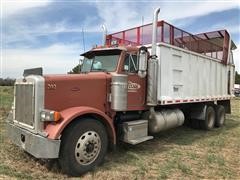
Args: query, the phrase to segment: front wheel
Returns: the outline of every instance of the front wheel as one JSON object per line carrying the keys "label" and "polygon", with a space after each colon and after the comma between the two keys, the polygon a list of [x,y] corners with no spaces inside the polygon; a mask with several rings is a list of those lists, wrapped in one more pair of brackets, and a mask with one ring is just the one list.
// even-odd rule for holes
{"label": "front wheel", "polygon": [[61,140],[62,138],[60,153],[60,157],[59,159],[61,167],[64,173],[68,174],[72,176],[78,176],[84,173],[93,169],[101,163],[102,163],[106,154],[107,150],[108,143],[108,139],[105,127],[99,122],[93,119],[83,119],[78,122],[70,125],[63,134]]}

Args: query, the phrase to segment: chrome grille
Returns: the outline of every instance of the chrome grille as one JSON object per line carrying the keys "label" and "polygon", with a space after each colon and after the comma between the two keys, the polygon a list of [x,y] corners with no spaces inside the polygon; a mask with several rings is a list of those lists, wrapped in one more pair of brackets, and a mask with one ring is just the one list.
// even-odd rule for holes
{"label": "chrome grille", "polygon": [[33,129],[34,125],[34,87],[33,83],[28,83],[24,84],[20,83],[22,84],[15,84],[15,120],[20,123],[24,125],[31,126]]}

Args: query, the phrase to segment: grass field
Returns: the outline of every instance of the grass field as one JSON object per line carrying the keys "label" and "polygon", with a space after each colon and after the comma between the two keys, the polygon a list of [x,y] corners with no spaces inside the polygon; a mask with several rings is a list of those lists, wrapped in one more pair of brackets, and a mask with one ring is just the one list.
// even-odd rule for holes
{"label": "grass field", "polygon": [[[82,176],[83,179],[173,179],[228,179],[240,179],[240,98],[232,100],[232,114],[227,116],[226,125],[222,128],[207,132],[205,131],[192,129],[184,126],[161,133],[152,140],[135,146],[130,146],[122,145],[117,148],[116,152],[110,152],[106,158],[105,163],[100,167]],[[38,160],[29,155],[10,143],[7,139],[2,137],[5,133],[4,126],[4,121],[10,108],[13,98],[13,87],[0,87],[0,148],[0,179],[4,178],[9,179],[64,179],[68,177],[61,173],[57,164],[55,161],[50,161]]]}

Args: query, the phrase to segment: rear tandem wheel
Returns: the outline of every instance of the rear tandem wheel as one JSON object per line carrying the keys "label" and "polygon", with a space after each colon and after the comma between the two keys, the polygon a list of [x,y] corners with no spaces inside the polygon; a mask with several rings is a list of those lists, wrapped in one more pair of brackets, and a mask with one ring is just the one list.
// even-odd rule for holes
{"label": "rear tandem wheel", "polygon": [[215,116],[216,114],[215,123],[215,127],[222,127],[224,125],[226,117],[225,113],[225,109],[224,106],[220,105],[217,105],[215,108]]}
{"label": "rear tandem wheel", "polygon": [[205,117],[205,119],[200,121],[199,122],[201,128],[205,130],[212,130],[214,128],[215,122],[215,111],[213,107],[211,106],[207,106]]}

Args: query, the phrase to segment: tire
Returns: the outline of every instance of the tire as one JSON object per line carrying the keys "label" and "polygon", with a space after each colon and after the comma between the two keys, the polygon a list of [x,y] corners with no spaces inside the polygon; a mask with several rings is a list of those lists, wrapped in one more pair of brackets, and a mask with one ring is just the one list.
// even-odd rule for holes
{"label": "tire", "polygon": [[213,107],[212,106],[208,106],[206,110],[205,119],[200,121],[199,120],[201,128],[205,130],[212,130],[214,128],[215,122],[215,111]]}
{"label": "tire", "polygon": [[215,121],[215,127],[222,127],[224,125],[225,121],[225,117],[226,117],[225,113],[225,109],[224,106],[220,105],[217,105],[215,108],[215,112],[216,116]]}
{"label": "tire", "polygon": [[105,156],[107,151],[108,143],[108,138],[105,127],[104,128],[103,124],[93,119],[83,119],[78,122],[71,124],[64,132],[61,139],[62,139],[59,159],[60,165],[63,172],[71,176],[78,176],[83,174],[93,169],[103,162]]}

